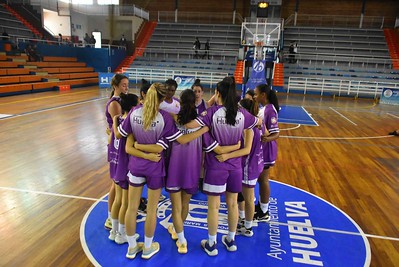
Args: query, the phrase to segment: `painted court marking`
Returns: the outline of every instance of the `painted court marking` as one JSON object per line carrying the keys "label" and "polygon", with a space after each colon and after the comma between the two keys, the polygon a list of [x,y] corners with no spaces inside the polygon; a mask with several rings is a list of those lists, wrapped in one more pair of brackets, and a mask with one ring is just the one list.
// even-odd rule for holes
{"label": "painted court marking", "polygon": [[331,107],[329,107],[329,108],[342,117],[354,125],[357,126],[357,124],[352,121],[348,118],[333,108]]}
{"label": "painted court marking", "polygon": [[399,119],[399,116],[396,116],[390,113],[387,113],[387,115],[394,117],[398,119]]}
{"label": "painted court marking", "polygon": [[295,124],[299,124],[307,126],[319,126],[317,122],[313,119],[311,115],[303,106],[299,106],[283,105],[280,110],[279,112],[278,119],[279,123]]}
{"label": "painted court marking", "polygon": [[305,139],[324,140],[360,140],[375,139],[386,138],[395,137],[391,135],[387,135],[385,136],[378,136],[360,137],[320,137],[302,136],[280,136],[278,137],[293,139]]}
{"label": "painted court marking", "polygon": [[15,116],[12,114],[0,114],[0,119],[6,118],[11,116]]}
{"label": "painted court marking", "polygon": [[23,113],[19,114],[15,114],[4,118],[0,117],[0,119],[4,119],[20,117],[34,114],[48,111],[55,110],[67,107],[76,106],[74,105],[79,105],[91,102],[99,101],[100,100],[107,99],[107,97],[103,97],[101,98],[96,98],[88,100],[86,100],[69,104],[62,105],[54,107],[41,109],[33,111]]}
{"label": "painted court marking", "polygon": [[279,130],[281,131],[285,131],[292,130],[300,128],[301,124],[298,124],[297,126],[289,128],[281,129]]}
{"label": "painted court marking", "polygon": [[308,115],[311,119],[316,125],[317,126],[319,126],[317,122],[316,122],[308,111],[302,106],[301,107]]}
{"label": "painted court marking", "polygon": [[[89,208],[84,217],[81,225],[84,226],[88,216],[92,210],[97,204],[101,202],[108,203],[108,200],[103,199],[109,194],[105,195],[99,199],[95,198],[85,197],[73,195],[61,194],[42,191],[29,190],[9,187],[1,187],[0,185],[0,189],[3,190],[30,193],[42,195],[46,195],[65,198],[85,200],[94,201],[95,203]],[[363,235],[367,237],[381,239],[390,240],[399,242],[399,238],[386,236],[382,236],[364,233],[360,233],[333,229],[317,227],[311,226],[312,229],[322,231],[343,234],[359,236]],[[299,188],[294,187],[290,185],[274,181],[274,182],[282,184],[289,186],[294,188],[312,195],[324,201],[325,200],[311,193],[306,191]],[[281,222],[272,222],[285,226],[303,226],[303,225],[283,223]],[[340,209],[334,206],[336,209]]]}

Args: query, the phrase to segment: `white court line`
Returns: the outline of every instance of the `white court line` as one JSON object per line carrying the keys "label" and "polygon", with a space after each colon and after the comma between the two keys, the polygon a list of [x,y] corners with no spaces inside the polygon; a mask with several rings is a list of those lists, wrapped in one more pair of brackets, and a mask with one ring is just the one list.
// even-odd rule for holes
{"label": "white court line", "polygon": [[22,189],[6,187],[0,187],[0,189],[12,191],[24,192],[37,194],[48,195],[52,196],[68,198],[75,199],[89,200],[92,201],[109,202],[106,200],[99,199],[93,198],[85,197],[70,195],[54,193],[47,192],[43,191],[39,191]]}
{"label": "white court line", "polygon": [[300,128],[301,124],[299,124],[296,126],[291,128],[281,129],[279,130],[281,131],[285,131],[292,130]]}
{"label": "white court line", "polygon": [[[82,197],[78,196],[61,194],[30,190],[21,189],[6,187],[0,187],[0,189],[12,191],[23,192],[38,194],[49,195],[53,196],[69,198],[74,199],[78,199],[94,201],[95,202],[89,209],[86,213],[82,221],[80,232],[81,237],[84,236],[83,227],[86,222],[87,218],[91,211],[98,203],[103,202],[107,203],[108,201],[103,199],[107,196],[106,195],[99,199],[94,198]],[[366,237],[382,239],[395,241],[399,241],[399,238],[375,235],[370,234],[353,232],[333,229],[317,227],[310,227],[311,228],[316,230],[343,234],[359,236],[366,236]],[[286,226],[302,226],[304,225],[291,224],[280,222],[273,221],[272,223],[274,223]],[[320,199],[322,198],[301,189],[294,187],[295,188],[315,196]],[[202,213],[206,216],[206,211]],[[197,214],[201,214],[201,212],[196,212]],[[84,238],[80,240],[84,240],[84,244],[85,242]],[[334,207],[338,209],[335,205]],[[346,213],[342,213],[346,215]]]}
{"label": "white court line", "polygon": [[0,119],[12,116],[15,116],[12,114],[0,114]]}
{"label": "white court line", "polygon": [[317,122],[316,122],[308,111],[302,106],[301,107],[308,115],[313,121],[316,125],[317,126],[319,126]]}
{"label": "white court line", "polygon": [[388,115],[399,119],[399,116],[395,116],[395,115],[388,113],[386,114]]}
{"label": "white court line", "polygon": [[324,140],[360,140],[373,139],[386,138],[395,137],[392,135],[388,135],[384,136],[379,136],[361,137],[320,137],[302,136],[278,136],[282,138],[297,139],[305,139]]}
{"label": "white court line", "polygon": [[87,103],[101,100],[106,99],[109,97],[104,97],[102,98],[97,98],[83,101],[69,104],[59,106],[51,108],[46,108],[29,112],[24,113],[20,114],[17,114],[2,118],[0,118],[2,120],[19,117],[30,115],[43,112],[50,111],[63,108]]}
{"label": "white court line", "polygon": [[329,108],[335,112],[348,121],[354,125],[357,126],[357,124],[352,121],[339,112],[334,109],[335,108],[330,107]]}
{"label": "white court line", "polygon": [[[88,209],[83,218],[81,223],[80,230],[80,239],[82,247],[86,255],[94,266],[98,267],[102,267],[101,266],[97,261],[93,255],[91,253],[89,248],[88,248],[85,236],[85,228],[88,217],[92,211],[97,205],[97,204],[101,202],[101,200],[98,200]],[[104,195],[102,199],[105,198],[106,194],[105,196]]]}

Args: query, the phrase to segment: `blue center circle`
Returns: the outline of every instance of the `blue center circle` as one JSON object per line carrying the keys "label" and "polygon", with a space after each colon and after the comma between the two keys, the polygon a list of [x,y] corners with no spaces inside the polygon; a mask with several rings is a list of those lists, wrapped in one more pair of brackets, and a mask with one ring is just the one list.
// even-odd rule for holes
{"label": "blue center circle", "polygon": [[[171,214],[171,202],[168,197],[159,203],[157,212],[158,220],[154,241],[159,242],[161,247],[160,252],[147,261],[138,256],[133,260],[126,259],[127,244],[119,245],[108,239],[109,232],[104,229],[104,222],[107,212],[107,204],[105,200],[98,201],[88,210],[81,224],[81,241],[83,249],[92,263],[97,266],[169,266],[180,267],[225,264],[229,266],[300,266],[369,266],[371,258],[370,246],[361,228],[345,213],[330,203],[310,193],[289,185],[274,181],[270,181],[272,195],[270,199],[269,210],[271,218],[268,223],[255,223],[253,227],[254,236],[249,238],[244,236],[236,236],[238,251],[229,253],[224,247],[220,237],[228,231],[227,222],[227,209],[226,204],[222,202],[219,213],[219,224],[217,244],[219,253],[216,257],[209,257],[201,248],[200,241],[207,238],[207,225],[206,221],[207,207],[206,196],[200,193],[193,196],[190,202],[190,211],[184,229],[186,238],[188,242],[188,253],[183,255],[177,252],[177,247],[167,231],[167,227],[172,223]],[[139,215],[137,221],[137,231],[140,235],[140,241],[143,241],[145,217]]]}

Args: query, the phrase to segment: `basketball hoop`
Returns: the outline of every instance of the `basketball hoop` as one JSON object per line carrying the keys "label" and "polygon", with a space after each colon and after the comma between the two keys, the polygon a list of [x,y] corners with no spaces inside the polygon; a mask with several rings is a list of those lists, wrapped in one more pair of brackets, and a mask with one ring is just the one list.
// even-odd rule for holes
{"label": "basketball hoop", "polygon": [[261,41],[257,41],[256,43],[255,41],[255,46],[258,47],[262,47],[263,46],[263,42]]}

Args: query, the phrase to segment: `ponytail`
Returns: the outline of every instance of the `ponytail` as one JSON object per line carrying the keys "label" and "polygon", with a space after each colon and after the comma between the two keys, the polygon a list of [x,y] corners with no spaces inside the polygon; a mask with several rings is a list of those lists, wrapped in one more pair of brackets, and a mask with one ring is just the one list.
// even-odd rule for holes
{"label": "ponytail", "polygon": [[236,100],[236,95],[235,88],[232,83],[230,83],[226,81],[222,81],[217,84],[217,90],[220,94],[221,95],[223,104],[226,109],[226,120],[227,124],[234,126],[236,123],[236,117],[238,109],[238,104]]}
{"label": "ponytail", "polygon": [[267,97],[269,101],[269,103],[273,104],[273,105],[275,108],[277,112],[278,113],[280,109],[277,96],[276,92],[274,90],[270,89],[269,94],[268,92]]}
{"label": "ponytail", "polygon": [[159,83],[155,83],[151,85],[151,86],[147,92],[147,93],[146,97],[144,101],[143,112],[143,120],[144,130],[148,130],[149,129],[159,110],[159,106],[161,102],[161,100],[165,97],[166,93],[166,89],[164,84]]}
{"label": "ponytail", "polygon": [[187,89],[182,92],[180,96],[181,106],[179,113],[177,115],[177,120],[180,125],[184,125],[193,120],[197,117],[197,114],[195,104],[195,95],[193,91],[189,89]]}
{"label": "ponytail", "polygon": [[277,95],[275,91],[271,89],[269,85],[265,84],[260,84],[262,85],[258,85],[257,87],[260,93],[265,93],[268,103],[273,104],[273,105],[278,113],[280,107],[279,107]]}

